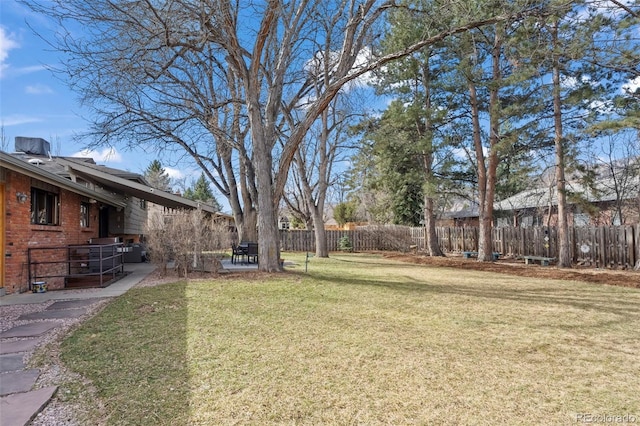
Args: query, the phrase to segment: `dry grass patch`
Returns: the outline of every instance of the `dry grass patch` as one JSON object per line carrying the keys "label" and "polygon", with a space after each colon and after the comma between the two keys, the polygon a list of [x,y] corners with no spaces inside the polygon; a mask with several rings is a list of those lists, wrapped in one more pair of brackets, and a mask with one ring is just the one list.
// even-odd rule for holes
{"label": "dry grass patch", "polygon": [[[473,271],[460,271],[399,263],[372,255],[335,255],[328,259],[313,259],[306,275],[302,264],[286,275],[273,275],[259,281],[244,279],[242,275],[217,280],[172,284],[134,290],[120,298],[69,338],[62,347],[65,362],[93,381],[107,410],[104,415],[109,424],[285,424],[563,424],[575,422],[579,414],[636,415],[640,422],[640,405],[638,401],[640,305],[639,290],[563,281],[546,281]],[[304,257],[286,254],[286,258],[304,262]]]}

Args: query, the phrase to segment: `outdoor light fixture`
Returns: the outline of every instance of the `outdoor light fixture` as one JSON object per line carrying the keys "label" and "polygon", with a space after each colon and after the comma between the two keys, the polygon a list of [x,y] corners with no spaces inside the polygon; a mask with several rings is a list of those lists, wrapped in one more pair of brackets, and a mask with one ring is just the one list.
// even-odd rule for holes
{"label": "outdoor light fixture", "polygon": [[26,194],[22,192],[17,192],[16,194],[16,198],[19,203],[24,203],[26,202],[28,198],[27,194]]}

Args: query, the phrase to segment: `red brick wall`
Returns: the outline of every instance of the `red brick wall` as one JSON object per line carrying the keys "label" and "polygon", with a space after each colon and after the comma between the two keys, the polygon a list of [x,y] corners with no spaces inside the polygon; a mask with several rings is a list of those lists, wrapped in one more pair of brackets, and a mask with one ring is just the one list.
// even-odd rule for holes
{"label": "red brick wall", "polygon": [[[98,237],[98,204],[90,204],[90,228],[80,228],[80,205],[82,197],[72,192],[61,189],[59,194],[60,210],[60,224],[55,226],[31,224],[31,199],[31,178],[15,172],[7,170],[5,195],[6,205],[5,211],[6,215],[6,260],[5,275],[3,285],[7,294],[28,291],[29,287],[27,263],[27,248],[62,247],[72,244],[86,244],[90,238]],[[61,260],[64,256],[65,250],[38,251],[31,251],[40,260]],[[66,271],[66,265],[58,264],[53,264],[48,266],[42,265],[47,274]],[[46,279],[49,289],[58,289],[64,287],[64,279]],[[28,195],[27,202],[18,203],[16,195],[19,191]]]}

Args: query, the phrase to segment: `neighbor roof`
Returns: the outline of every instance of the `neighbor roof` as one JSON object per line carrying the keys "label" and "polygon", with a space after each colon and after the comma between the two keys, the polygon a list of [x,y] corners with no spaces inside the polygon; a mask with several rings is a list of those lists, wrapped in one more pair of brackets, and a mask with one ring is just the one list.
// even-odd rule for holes
{"label": "neighbor roof", "polygon": [[[557,187],[554,185],[550,187],[526,190],[506,199],[494,204],[494,210],[509,210],[546,207],[550,205],[555,206],[558,204],[557,191]],[[615,190],[615,182],[613,178],[604,178],[597,181],[594,190],[578,182],[567,182],[567,191],[571,193],[579,194],[591,203],[615,201],[618,197]],[[639,196],[638,188],[640,188],[640,176],[636,176],[625,186],[636,188],[628,193],[624,198],[627,199],[633,199]]]}

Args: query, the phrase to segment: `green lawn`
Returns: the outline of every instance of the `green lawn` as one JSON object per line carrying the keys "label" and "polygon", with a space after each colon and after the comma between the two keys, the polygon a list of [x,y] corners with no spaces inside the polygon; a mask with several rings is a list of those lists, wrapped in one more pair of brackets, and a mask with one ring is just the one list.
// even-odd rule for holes
{"label": "green lawn", "polygon": [[330,259],[313,258],[305,275],[303,256],[288,253],[283,257],[300,263],[287,273],[251,280],[241,274],[212,281],[192,281],[132,290],[109,305],[106,309],[73,333],[62,345],[62,359],[67,366],[90,380],[91,385],[63,384],[60,392],[86,404],[85,422],[134,425],[319,424],[573,424],[584,415],[635,416],[640,423],[640,290],[564,281],[551,281],[399,263],[368,254],[333,255]]}

